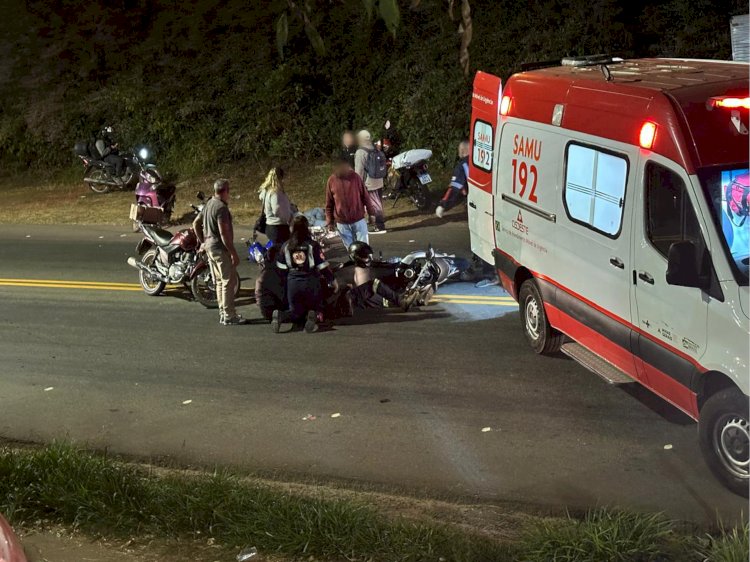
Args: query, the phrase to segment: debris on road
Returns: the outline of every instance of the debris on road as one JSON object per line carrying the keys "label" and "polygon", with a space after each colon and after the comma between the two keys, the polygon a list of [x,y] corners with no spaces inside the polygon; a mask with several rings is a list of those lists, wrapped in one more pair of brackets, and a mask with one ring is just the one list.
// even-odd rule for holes
{"label": "debris on road", "polygon": [[238,562],[245,562],[254,558],[258,555],[258,551],[256,547],[250,547],[244,549],[238,554],[236,558]]}
{"label": "debris on road", "polygon": [[303,421],[314,421],[318,418],[315,415],[309,414],[302,418]]}
{"label": "debris on road", "polygon": [[486,433],[492,431],[491,427],[485,427],[480,430],[484,433]]}
{"label": "debris on road", "polygon": [[50,387],[46,387],[44,390],[44,392],[48,392],[53,390],[55,388],[51,386]]}
{"label": "debris on road", "polygon": [[339,413],[333,413],[332,415],[331,413],[331,418],[338,418],[342,415]]}
{"label": "debris on road", "polygon": [[390,399],[386,398],[384,398],[380,400],[380,403],[389,403],[390,401]]}
{"label": "debris on road", "polygon": [[671,444],[667,444],[663,446],[664,450],[671,450],[673,447],[673,445]]}
{"label": "debris on road", "polygon": [[184,405],[187,405],[192,403],[192,400],[188,399],[189,400],[185,400],[181,403]]}

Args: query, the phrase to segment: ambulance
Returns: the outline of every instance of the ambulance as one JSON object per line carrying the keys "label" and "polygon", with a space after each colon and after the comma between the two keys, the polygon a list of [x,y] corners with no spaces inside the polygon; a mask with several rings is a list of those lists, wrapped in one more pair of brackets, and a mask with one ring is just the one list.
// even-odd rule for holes
{"label": "ambulance", "polygon": [[471,145],[468,205],[472,252],[495,267],[505,289],[518,301],[522,328],[533,351],[542,354],[564,353],[613,384],[640,383],[697,421],[700,444],[706,462],[716,476],[735,493],[747,495],[750,448],[748,414],[750,331],[748,285],[750,249],[750,187],[748,183],[748,64],[718,61],[663,59],[622,60],[608,57],[569,58],[552,66],[530,68],[511,76],[504,88],[499,77],[479,71],[474,81],[470,137]]}

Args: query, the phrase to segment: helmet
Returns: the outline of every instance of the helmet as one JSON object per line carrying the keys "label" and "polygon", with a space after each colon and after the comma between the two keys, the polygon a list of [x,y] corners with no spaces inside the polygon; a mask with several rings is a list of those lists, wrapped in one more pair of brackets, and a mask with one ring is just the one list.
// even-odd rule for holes
{"label": "helmet", "polygon": [[368,267],[372,264],[373,258],[373,250],[367,243],[360,241],[356,241],[349,246],[349,256],[355,263],[357,265],[361,267]]}

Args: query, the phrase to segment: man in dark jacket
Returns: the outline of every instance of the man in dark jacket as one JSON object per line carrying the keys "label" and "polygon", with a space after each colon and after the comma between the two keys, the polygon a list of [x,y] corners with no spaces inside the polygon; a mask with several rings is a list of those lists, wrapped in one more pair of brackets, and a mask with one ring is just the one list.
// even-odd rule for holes
{"label": "man in dark jacket", "polygon": [[454,169],[449,186],[436,209],[436,214],[439,218],[443,217],[444,211],[448,210],[453,207],[468,195],[468,183],[469,169],[468,165],[469,149],[469,140],[464,140],[459,144],[458,151],[459,161]]}
{"label": "man in dark jacket", "polygon": [[277,266],[278,253],[280,246],[274,245],[269,248],[260,273],[256,281],[255,292],[255,300],[260,310],[262,317],[268,321],[272,321],[273,310],[285,310],[288,308],[286,296],[286,274]]}
{"label": "man in dark jacket", "polygon": [[365,193],[365,186],[360,176],[353,171],[346,158],[340,157],[335,160],[333,174],[329,177],[326,187],[326,200],[325,209],[327,226],[330,231],[337,229],[347,250],[355,240],[366,242],[369,240],[365,209],[370,213],[374,212],[370,200]]}
{"label": "man in dark jacket", "polygon": [[358,148],[353,132],[350,130],[345,130],[342,136],[342,147],[339,156],[347,160],[351,168],[354,168],[355,162],[355,155]]}

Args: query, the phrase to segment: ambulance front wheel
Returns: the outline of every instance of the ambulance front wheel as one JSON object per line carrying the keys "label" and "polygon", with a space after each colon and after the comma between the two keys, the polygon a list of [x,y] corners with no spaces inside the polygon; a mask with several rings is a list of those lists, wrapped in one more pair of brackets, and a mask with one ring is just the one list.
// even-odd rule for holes
{"label": "ambulance front wheel", "polygon": [[700,411],[699,428],[700,446],[706,462],[711,470],[730,490],[739,495],[748,497],[750,454],[750,443],[748,421],[748,398],[735,386],[720,391],[708,398]]}
{"label": "ambulance front wheel", "polygon": [[527,340],[537,354],[553,354],[559,351],[563,336],[549,324],[545,311],[542,297],[535,280],[529,279],[522,284],[519,293],[519,306],[522,325]]}

